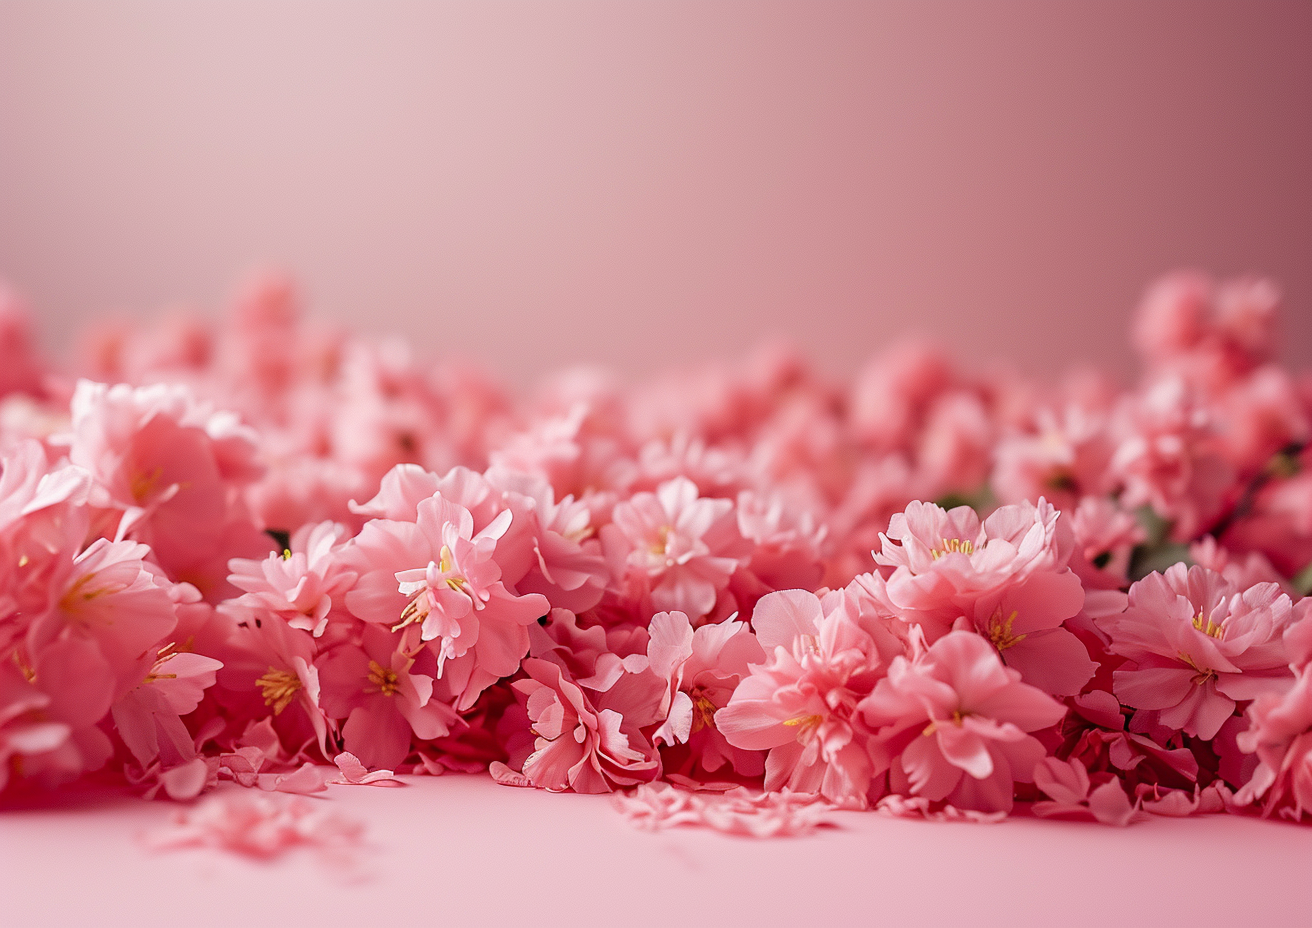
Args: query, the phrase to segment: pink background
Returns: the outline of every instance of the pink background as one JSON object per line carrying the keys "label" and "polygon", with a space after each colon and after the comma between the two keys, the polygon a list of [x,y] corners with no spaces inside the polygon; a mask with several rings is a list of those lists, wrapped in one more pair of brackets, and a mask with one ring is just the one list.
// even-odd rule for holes
{"label": "pink background", "polygon": [[[103,4],[0,0],[0,273],[31,298],[52,348],[66,342],[72,324],[108,310],[149,313],[181,301],[212,307],[251,268],[276,263],[298,276],[318,310],[373,332],[401,331],[431,348],[477,355],[517,382],[564,363],[599,360],[636,373],[743,349],[767,333],[792,336],[831,372],[847,372],[890,335],[916,327],[949,343],[964,360],[1007,357],[1043,373],[1082,357],[1124,369],[1127,314],[1152,276],[1177,266],[1272,274],[1289,294],[1287,357],[1312,363],[1312,4],[1304,2],[952,2],[372,3],[136,0]],[[1018,819],[990,829],[845,816],[845,830],[796,841],[752,843],[697,831],[651,836],[631,831],[602,799],[513,791],[479,780],[449,778],[395,791],[337,788],[332,800],[367,822],[378,851],[367,893],[335,882],[302,857],[267,868],[204,851],[149,857],[132,836],[169,815],[170,807],[114,798],[0,814],[0,874],[7,924],[139,924],[164,918],[194,923],[406,922],[588,924],[706,922],[877,924],[1306,924],[1312,830],[1232,818],[1149,822],[1126,831]]]}
{"label": "pink background", "polygon": [[374,332],[398,331],[445,351],[475,354],[515,381],[571,361],[603,361],[637,373],[741,349],[767,334],[788,334],[832,372],[849,371],[891,334],[914,326],[946,341],[966,360],[1002,356],[1048,372],[1078,356],[1124,368],[1127,313],[1150,278],[1177,266],[1272,274],[1288,292],[1288,357],[1312,362],[1312,5],[1245,0],[1067,3],[500,2],[385,3],[128,0],[107,4],[0,0],[0,273],[30,297],[54,346],[73,322],[109,310],[154,312],[178,300],[213,307],[249,269],[274,263],[297,274],[316,309]]}

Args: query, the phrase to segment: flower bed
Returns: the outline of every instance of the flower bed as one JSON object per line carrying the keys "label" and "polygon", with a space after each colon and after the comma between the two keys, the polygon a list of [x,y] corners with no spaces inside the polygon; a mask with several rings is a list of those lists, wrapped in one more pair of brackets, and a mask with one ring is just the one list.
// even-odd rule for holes
{"label": "flower bed", "polygon": [[741,833],[780,833],[814,824],[813,803],[946,818],[998,818],[1022,802],[1036,814],[1126,824],[1144,815],[1244,810],[1301,819],[1312,803],[1312,524],[1312,380],[1273,361],[1277,298],[1267,283],[1174,276],[1149,291],[1132,333],[1145,370],[1132,389],[1085,370],[1051,384],[963,370],[929,346],[903,343],[874,358],[851,383],[830,383],[785,349],[629,387],[593,371],[564,371],[519,400],[480,372],[304,322],[287,285],[270,280],[248,291],[218,324],[195,319],[88,331],[71,373],[36,356],[22,307],[4,301],[0,322],[0,792],[52,787],[89,775],[129,781],[147,795],[190,800],[221,779],[289,793],[452,770],[483,771],[509,785],[592,792],[634,789],[624,807],[644,822],[722,821]]}

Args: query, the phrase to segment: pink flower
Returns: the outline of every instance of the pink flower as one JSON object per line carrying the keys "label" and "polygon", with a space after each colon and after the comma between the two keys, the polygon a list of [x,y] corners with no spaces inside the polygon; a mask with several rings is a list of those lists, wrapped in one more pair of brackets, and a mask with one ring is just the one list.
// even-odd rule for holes
{"label": "pink flower", "polygon": [[1283,693],[1271,692],[1258,696],[1248,709],[1249,728],[1238,736],[1240,748],[1256,755],[1259,763],[1251,779],[1235,797],[1236,804],[1242,806],[1262,801],[1263,816],[1274,812],[1296,821],[1312,811],[1312,671],[1305,667],[1297,673],[1293,686]]}
{"label": "pink flower", "polygon": [[533,561],[514,585],[519,593],[541,592],[555,607],[582,613],[595,606],[601,599],[610,575],[597,538],[590,507],[568,495],[557,503],[552,486],[542,478],[493,468],[488,471],[487,480],[507,497],[514,496],[527,523]]}
{"label": "pink flower", "polygon": [[[226,666],[219,672],[220,697],[236,717],[249,720],[264,719],[270,723],[281,745],[287,745],[289,755],[298,755],[308,743],[318,745],[320,752],[327,756],[330,723],[321,704],[320,672],[315,662],[319,655],[317,642],[307,630],[294,628],[279,615],[270,613],[257,620],[253,615],[248,622],[234,630],[223,651]],[[242,615],[242,609],[230,601],[220,607],[221,612]]]}
{"label": "pink flower", "polygon": [[1064,621],[1078,614],[1084,602],[1084,592],[1079,580],[1070,570],[1059,574],[1040,572],[978,599],[970,616],[958,620],[956,627],[976,631],[992,644],[1006,665],[1020,672],[1025,682],[1056,696],[1075,696],[1093,675],[1098,665],[1091,660],[1084,644],[1070,631],[1062,627]]}
{"label": "pink flower", "polygon": [[898,657],[858,708],[862,718],[874,733],[869,746],[875,772],[888,770],[890,790],[935,801],[943,799],[956,808],[986,812],[1011,810],[1015,782],[1032,782],[1035,765],[1046,753],[1041,743],[1028,733],[1054,725],[1065,715],[1065,708],[1040,690],[1021,682],[1019,673],[1003,666],[995,651],[984,638],[969,632],[953,631],[913,658]]}
{"label": "pink flower", "polygon": [[1121,439],[1109,465],[1114,480],[1122,485],[1118,503],[1128,509],[1148,504],[1159,516],[1172,522],[1172,537],[1186,542],[1213,525],[1221,514],[1235,474],[1220,453],[1215,440],[1215,425],[1207,407],[1191,394],[1183,379],[1167,377],[1150,386],[1141,395],[1127,399],[1121,411],[1120,431]]}
{"label": "pink flower", "polygon": [[1259,584],[1242,591],[1213,571],[1177,563],[1162,574],[1153,573],[1129,588],[1129,607],[1123,614],[1101,617],[1096,622],[1112,639],[1107,649],[1132,660],[1135,666],[1114,672],[1114,692],[1121,702],[1138,709],[1157,711],[1161,725],[1210,740],[1234,712],[1236,703],[1288,686],[1288,659],[1280,638],[1292,619],[1291,602],[1276,584]]}
{"label": "pink flower", "polygon": [[1220,386],[1271,356],[1275,343],[1274,320],[1280,299],[1279,292],[1269,281],[1243,277],[1218,284],[1200,273],[1182,273],[1166,277],[1149,290],[1139,310],[1134,333],[1135,345],[1152,364],[1185,372],[1198,383],[1208,386]]}
{"label": "pink flower", "polygon": [[[1040,573],[1069,576],[1068,562],[1074,543],[1070,530],[1060,519],[1060,513],[1042,497],[1036,506],[1029,503],[1001,507],[982,522],[971,507],[963,506],[948,510],[931,503],[914,502],[892,518],[887,534],[881,534],[882,550],[874,554],[876,563],[893,569],[885,581],[880,574],[868,575],[860,580],[892,613],[921,626],[930,642],[945,634],[960,616],[974,614],[977,604],[991,596],[1000,596],[1004,588]],[[1077,601],[1069,613],[1057,616],[1044,615],[1039,625],[1050,628],[1079,610]]]}
{"label": "pink flower", "polygon": [[1075,406],[1069,406],[1060,418],[1045,409],[1038,413],[1035,433],[1012,436],[999,441],[994,451],[996,462],[991,481],[992,488],[1003,502],[1013,503],[1045,497],[1058,508],[1066,511],[1073,510],[1081,496],[1100,496],[1109,490],[1107,469],[1114,447],[1104,418],[1089,413]]}
{"label": "pink flower", "polygon": [[732,500],[699,498],[696,485],[681,476],[660,486],[656,493],[638,493],[614,507],[612,525],[602,528],[603,547],[616,575],[624,578],[639,599],[648,598],[655,611],[682,611],[697,621],[711,613],[739,564],[744,543],[736,525]]}
{"label": "pink flower", "polygon": [[[174,798],[193,798],[209,781],[208,772],[200,761],[193,736],[181,719],[196,709],[205,690],[214,684],[221,662],[198,654],[176,651],[170,646],[157,655],[149,671],[139,683],[114,704],[112,711],[116,731],[144,772],[158,764],[158,774],[167,792]],[[190,773],[168,773],[188,767]]]}
{"label": "pink flower", "polygon": [[230,604],[260,616],[271,614],[279,616],[292,628],[310,631],[317,637],[323,634],[335,597],[339,603],[358,576],[346,566],[339,554],[344,541],[345,528],[330,521],[302,527],[291,541],[292,547],[281,553],[270,553],[264,561],[233,559],[229,564],[229,582],[245,593]]}
{"label": "pink flower", "polygon": [[136,673],[149,667],[157,649],[174,629],[177,621],[169,583],[144,559],[152,554],[147,546],[128,541],[112,542],[98,538],[57,576],[52,586],[51,609],[33,620],[25,639],[29,654],[38,654],[54,641],[70,637],[93,642],[107,672],[113,675],[116,690],[139,679]]}
{"label": "pink flower", "polygon": [[437,659],[436,676],[448,676],[447,686],[462,711],[472,705],[480,692],[496,680],[514,673],[529,648],[528,627],[551,609],[541,594],[514,595],[500,582],[501,570],[494,556],[499,540],[513,521],[509,510],[504,511],[476,535],[471,511],[436,494],[418,503],[415,523],[377,519],[368,523],[354,541],[350,562],[360,575],[355,587],[345,595],[346,608],[364,621],[394,629],[415,629],[414,639],[429,645]]}
{"label": "pink flower", "polygon": [[660,763],[653,750],[632,726],[627,726],[621,713],[613,709],[596,710],[579,686],[567,679],[557,664],[529,657],[522,664],[528,678],[511,684],[524,703],[536,739],[533,752],[523,763],[523,774],[536,786],[554,791],[569,789],[582,793],[610,792],[613,788],[651,781],[659,775]]}
{"label": "pink flower", "polygon": [[652,738],[667,745],[689,745],[690,766],[712,774],[728,763],[739,775],[758,776],[764,771],[760,754],[732,747],[715,725],[715,714],[727,705],[738,683],[749,674],[749,665],[764,663],[765,653],[744,622],[730,621],[693,628],[685,613],[658,613],[650,622],[649,667],[665,686],[658,713],[664,720]]}
{"label": "pink flower", "polygon": [[0,792],[7,785],[13,772],[24,768],[26,757],[53,752],[66,742],[71,732],[71,727],[63,722],[49,720],[43,710],[51,703],[51,698],[33,686],[16,666],[6,662],[0,665]]}
{"label": "pink flower", "polygon": [[830,593],[823,600],[806,591],[792,590],[767,594],[758,603],[752,620],[768,662],[751,667],[751,675],[741,680],[727,706],[715,713],[714,723],[730,745],[743,750],[767,750],[765,789],[772,791],[787,788],[800,792],[818,793],[837,803],[864,808],[871,782],[872,769],[860,734],[852,722],[857,703],[869,693],[893,656],[859,625],[842,591]]}
{"label": "pink flower", "polygon": [[412,739],[429,740],[447,735],[458,716],[450,706],[433,698],[436,665],[432,653],[425,648],[411,654],[401,649],[404,638],[377,626],[365,627],[361,647],[344,643],[317,663],[322,688],[320,700],[326,714],[333,719],[346,719],[342,727],[343,746],[367,767],[395,769],[411,754]]}
{"label": "pink flower", "polygon": [[1040,817],[1070,818],[1096,821],[1109,825],[1122,826],[1130,824],[1136,817],[1136,811],[1119,780],[1110,774],[1099,774],[1091,778],[1083,764],[1075,758],[1065,762],[1046,756],[1034,767],[1034,784],[1051,799],[1034,803],[1032,809]]}
{"label": "pink flower", "polygon": [[270,539],[257,529],[241,506],[236,491],[253,481],[261,472],[255,461],[256,436],[230,414],[214,412],[184,387],[112,387],[81,380],[73,397],[70,460],[92,472],[96,481],[90,502],[95,506],[120,514],[117,533],[150,545],[159,564],[175,579],[187,579],[212,598],[226,591],[227,560],[234,556],[258,556],[271,547]]}

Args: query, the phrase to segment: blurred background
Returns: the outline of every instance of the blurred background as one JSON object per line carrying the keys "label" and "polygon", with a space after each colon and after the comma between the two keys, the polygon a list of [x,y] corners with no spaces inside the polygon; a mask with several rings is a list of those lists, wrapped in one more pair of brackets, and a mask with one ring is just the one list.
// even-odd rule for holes
{"label": "blurred background", "polygon": [[1286,359],[1312,363],[1312,3],[1233,0],[930,2],[345,2],[120,0],[107,4],[0,0],[0,275],[29,299],[50,348],[61,348],[74,324],[106,313],[151,314],[180,305],[212,310],[254,269],[277,267],[294,275],[314,311],[373,333],[403,333],[424,349],[477,357],[514,383],[570,362],[601,362],[634,374],[741,351],[769,336],[788,336],[831,373],[845,374],[897,333],[921,332],[943,340],[963,361],[1011,358],[1024,369],[1047,374],[1080,357],[1128,373],[1127,319],[1145,286],[1161,272],[1182,267],[1271,275],[1286,292]]}

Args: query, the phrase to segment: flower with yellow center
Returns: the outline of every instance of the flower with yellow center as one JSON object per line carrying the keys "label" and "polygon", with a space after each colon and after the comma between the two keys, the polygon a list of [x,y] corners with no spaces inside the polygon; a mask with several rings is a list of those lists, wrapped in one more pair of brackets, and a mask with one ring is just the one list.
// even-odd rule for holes
{"label": "flower with yellow center", "polygon": [[265,705],[272,707],[274,715],[280,715],[293,700],[302,687],[299,677],[292,671],[279,669],[270,666],[267,672],[256,680],[256,685],[261,689]]}
{"label": "flower with yellow center", "polygon": [[944,538],[931,552],[932,559],[936,560],[948,553],[961,553],[968,556],[973,554],[975,550],[973,542],[964,539],[954,538]]}
{"label": "flower with yellow center", "polygon": [[377,692],[384,696],[392,697],[400,687],[399,677],[396,671],[390,668],[385,668],[375,660],[369,660],[369,666],[368,681],[370,686],[366,687],[365,692]]}
{"label": "flower with yellow center", "polygon": [[987,636],[999,652],[1007,650],[1026,638],[1026,634],[1013,635],[1013,625],[1018,613],[1014,610],[1004,618],[1000,606],[990,618],[986,630]]}

